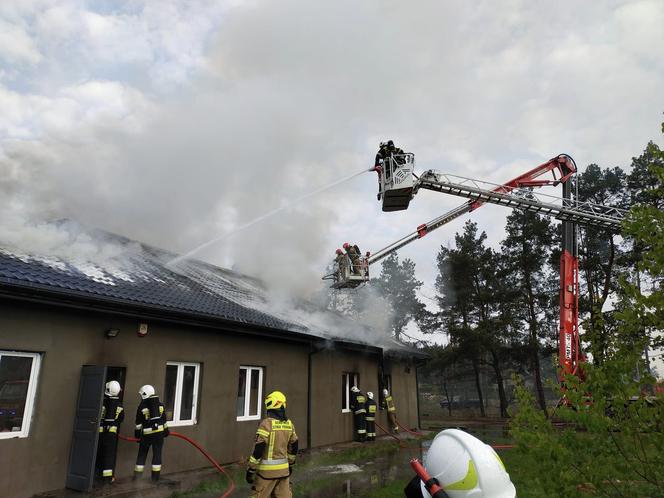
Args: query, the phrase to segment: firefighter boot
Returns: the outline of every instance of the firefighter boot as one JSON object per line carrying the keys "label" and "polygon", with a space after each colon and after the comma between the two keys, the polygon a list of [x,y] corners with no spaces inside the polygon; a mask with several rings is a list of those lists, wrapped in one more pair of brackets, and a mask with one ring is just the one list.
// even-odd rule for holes
{"label": "firefighter boot", "polygon": [[154,482],[158,482],[160,479],[160,471],[155,471],[153,470],[151,474],[151,480]]}

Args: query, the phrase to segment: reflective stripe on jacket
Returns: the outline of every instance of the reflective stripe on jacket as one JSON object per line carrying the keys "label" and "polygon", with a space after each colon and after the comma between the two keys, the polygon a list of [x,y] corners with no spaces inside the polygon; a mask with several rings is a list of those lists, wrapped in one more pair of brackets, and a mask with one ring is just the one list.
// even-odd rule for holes
{"label": "reflective stripe on jacket", "polygon": [[371,399],[367,399],[366,405],[367,409],[367,413],[366,418],[367,421],[374,421],[377,408],[376,402],[375,401]]}
{"label": "reflective stripe on jacket", "polygon": [[164,406],[156,395],[154,395],[141,401],[137,409],[135,433],[136,437],[161,434],[168,435],[168,425]]}
{"label": "reflective stripe on jacket", "polygon": [[99,431],[101,433],[105,432],[112,433],[117,433],[120,425],[124,419],[124,411],[122,405],[121,407],[119,397],[105,396],[103,401]]}
{"label": "reflective stripe on jacket", "polygon": [[[298,439],[293,423],[289,420],[283,420],[267,417],[261,421],[256,432],[254,451],[249,460],[249,468],[257,471],[263,477],[269,479],[289,476],[289,466],[295,463]],[[257,454],[256,448],[263,448],[262,452]]]}

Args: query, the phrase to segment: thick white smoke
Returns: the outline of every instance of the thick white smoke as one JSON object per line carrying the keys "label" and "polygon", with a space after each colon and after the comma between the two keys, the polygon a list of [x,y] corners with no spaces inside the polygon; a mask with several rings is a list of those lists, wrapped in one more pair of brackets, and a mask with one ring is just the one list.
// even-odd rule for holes
{"label": "thick white smoke", "polygon": [[[43,222],[67,218],[177,252],[185,252],[308,192],[369,166],[378,141],[390,137],[417,153],[421,167],[443,167],[482,179],[502,181],[563,150],[574,154],[579,164],[635,155],[658,122],[657,103],[633,96],[661,95],[662,59],[653,56],[651,47],[661,45],[662,2],[648,1],[609,7],[596,4],[571,8],[516,2],[473,4],[462,2],[341,1],[328,3],[296,1],[200,2],[169,0],[133,4],[126,12],[94,11],[91,3],[43,1],[0,5],[0,26],[13,25],[11,43],[0,43],[0,208],[0,242],[27,250],[77,256],[104,260],[118,248],[97,247],[85,236]],[[440,198],[420,200],[394,223],[366,219],[376,214],[374,180],[367,175],[286,211],[199,254],[201,258],[264,278],[276,294],[306,296],[321,288],[320,273],[338,245],[347,240],[374,250],[443,211]],[[422,260],[433,262],[440,239],[421,242]],[[503,214],[487,210],[477,216],[492,216],[499,233]],[[606,44],[606,32],[622,42]]]}

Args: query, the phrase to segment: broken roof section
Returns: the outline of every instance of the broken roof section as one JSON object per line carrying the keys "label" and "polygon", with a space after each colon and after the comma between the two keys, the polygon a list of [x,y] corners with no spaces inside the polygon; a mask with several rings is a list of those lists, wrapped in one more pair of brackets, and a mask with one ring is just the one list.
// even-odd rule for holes
{"label": "broken roof section", "polygon": [[3,246],[0,240],[0,286],[7,295],[48,295],[51,301],[74,301],[114,308],[149,310],[157,317],[184,317],[218,324],[219,328],[229,324],[251,326],[270,331],[280,337],[327,340],[349,344],[369,346],[419,356],[417,351],[391,338],[388,334],[358,323],[342,315],[317,307],[313,304],[302,300],[277,303],[271,300],[262,282],[258,279],[196,260],[181,261],[175,266],[168,265],[177,255],[167,251],[148,246],[121,236],[98,230],[86,230],[70,222],[61,222],[59,227],[76,234],[75,242],[54,248],[43,247],[29,252]]}

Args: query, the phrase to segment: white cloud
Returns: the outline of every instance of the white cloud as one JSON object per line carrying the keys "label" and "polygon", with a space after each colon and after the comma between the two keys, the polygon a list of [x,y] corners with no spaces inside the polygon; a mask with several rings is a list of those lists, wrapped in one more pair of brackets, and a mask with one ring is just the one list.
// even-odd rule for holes
{"label": "white cloud", "polygon": [[34,64],[39,62],[42,58],[41,54],[35,45],[33,40],[26,32],[22,26],[8,23],[0,17],[0,60],[7,64]]}

